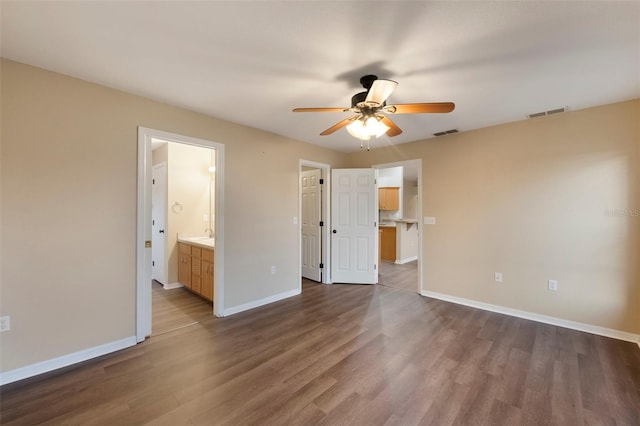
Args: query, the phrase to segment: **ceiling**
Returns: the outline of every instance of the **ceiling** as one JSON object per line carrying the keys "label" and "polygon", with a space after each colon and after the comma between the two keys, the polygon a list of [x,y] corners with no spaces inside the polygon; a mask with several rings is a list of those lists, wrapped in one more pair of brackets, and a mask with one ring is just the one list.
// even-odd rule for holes
{"label": "ceiling", "polygon": [[384,136],[372,142],[373,147],[431,138],[434,133],[455,128],[463,131],[525,119],[528,114],[564,107],[575,110],[640,97],[640,2],[472,2],[352,1],[66,2],[1,1],[1,56],[292,138],[348,152],[360,149],[360,144],[343,129],[327,137],[318,134],[349,115],[345,113],[291,113],[293,107],[349,106],[351,96],[362,89],[357,80],[365,73],[400,82],[387,103],[454,101],[457,109],[449,114],[396,115],[392,118],[405,131],[394,139]]}

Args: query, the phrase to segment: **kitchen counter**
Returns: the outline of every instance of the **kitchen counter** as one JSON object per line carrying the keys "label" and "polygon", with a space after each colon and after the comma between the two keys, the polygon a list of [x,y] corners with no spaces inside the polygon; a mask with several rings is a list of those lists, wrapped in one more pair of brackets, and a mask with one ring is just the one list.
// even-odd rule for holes
{"label": "kitchen counter", "polygon": [[417,219],[397,219],[396,222],[399,223],[415,224],[419,222],[418,221]]}
{"label": "kitchen counter", "polygon": [[186,243],[203,248],[208,249],[215,249],[215,238],[203,237],[178,237],[178,242]]}
{"label": "kitchen counter", "polygon": [[379,223],[380,233],[380,250],[382,260],[392,261],[398,264],[406,263],[417,259],[418,237],[418,219],[396,219],[392,221],[387,220]]}

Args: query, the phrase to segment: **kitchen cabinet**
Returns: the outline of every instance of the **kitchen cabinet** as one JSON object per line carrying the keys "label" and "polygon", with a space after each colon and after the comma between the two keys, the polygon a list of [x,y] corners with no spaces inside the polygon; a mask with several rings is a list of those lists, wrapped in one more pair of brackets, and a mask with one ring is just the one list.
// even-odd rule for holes
{"label": "kitchen cabinet", "polygon": [[399,187],[382,187],[378,189],[379,195],[379,210],[399,210]]}
{"label": "kitchen cabinet", "polygon": [[178,282],[186,288],[206,299],[213,300],[213,281],[214,277],[213,258],[213,250],[199,247],[183,242],[179,242]]}
{"label": "kitchen cabinet", "polygon": [[380,233],[381,256],[382,260],[385,260],[395,262],[396,260],[396,226],[380,226],[381,234]]}

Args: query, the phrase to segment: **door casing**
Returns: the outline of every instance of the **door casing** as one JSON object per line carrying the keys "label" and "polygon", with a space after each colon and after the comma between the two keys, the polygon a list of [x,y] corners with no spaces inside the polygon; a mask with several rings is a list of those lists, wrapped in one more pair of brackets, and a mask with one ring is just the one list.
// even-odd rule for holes
{"label": "door casing", "polygon": [[224,253],[225,239],[224,216],[224,207],[225,144],[143,127],[138,127],[138,159],[137,182],[137,221],[136,254],[136,339],[139,343],[151,334],[151,246],[145,243],[152,241],[151,228],[151,200],[152,160],[151,149],[152,139],[156,139],[214,149],[216,150],[216,176],[215,223],[216,235],[214,257],[215,269],[213,314],[217,316],[224,316]]}

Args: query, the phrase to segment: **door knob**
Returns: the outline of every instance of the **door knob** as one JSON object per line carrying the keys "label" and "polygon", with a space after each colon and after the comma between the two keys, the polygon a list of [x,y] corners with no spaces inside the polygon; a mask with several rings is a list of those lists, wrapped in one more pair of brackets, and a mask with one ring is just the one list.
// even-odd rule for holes
{"label": "door knob", "polygon": [[160,232],[158,233],[164,233],[165,232],[164,229],[162,229],[158,231]]}
{"label": "door knob", "polygon": [[337,233],[337,230],[334,229],[332,232],[335,234]]}

